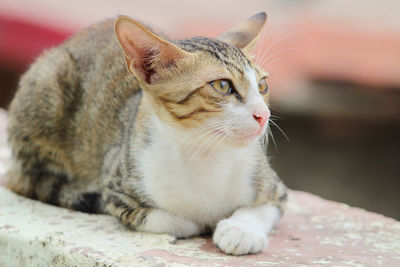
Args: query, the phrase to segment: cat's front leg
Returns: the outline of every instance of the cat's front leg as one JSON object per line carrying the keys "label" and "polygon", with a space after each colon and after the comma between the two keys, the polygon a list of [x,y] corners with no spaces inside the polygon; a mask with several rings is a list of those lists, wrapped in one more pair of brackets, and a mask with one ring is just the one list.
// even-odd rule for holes
{"label": "cat's front leg", "polygon": [[184,238],[200,234],[202,229],[195,223],[187,219],[172,214],[166,211],[154,208],[144,207],[132,198],[124,194],[107,189],[106,190],[103,195],[106,209],[108,213],[117,217],[121,220],[122,223],[135,230],[140,231],[156,233],[163,233],[172,235],[179,238]]}
{"label": "cat's front leg", "polygon": [[229,254],[240,255],[260,252],[268,243],[268,234],[274,226],[283,213],[287,199],[287,192],[286,188],[277,175],[271,168],[267,161],[264,161],[253,181],[256,193],[255,197],[251,206],[239,208],[230,217],[219,222],[216,227],[213,238],[214,243],[223,251]]}
{"label": "cat's front leg", "polygon": [[268,241],[267,235],[273,227],[280,216],[279,210],[276,206],[270,205],[263,205],[261,206],[240,208],[234,212],[232,216],[219,222],[215,230],[213,237],[214,243],[223,251],[228,254],[240,255],[259,252],[267,245]]}
{"label": "cat's front leg", "polygon": [[189,220],[182,217],[176,216],[168,212],[158,209],[152,209],[143,223],[137,226],[136,230],[145,232],[164,233],[170,234],[176,237],[180,238],[184,238],[193,236],[201,234],[201,228],[195,223]]}

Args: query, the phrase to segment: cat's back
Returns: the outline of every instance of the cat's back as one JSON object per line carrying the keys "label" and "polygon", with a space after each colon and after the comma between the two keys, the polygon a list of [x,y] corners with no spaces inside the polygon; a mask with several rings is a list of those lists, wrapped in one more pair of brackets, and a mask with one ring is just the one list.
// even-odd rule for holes
{"label": "cat's back", "polygon": [[[137,93],[140,89],[136,81],[126,70],[123,54],[116,39],[113,27],[114,20],[108,20],[93,25],[75,34],[62,44],[43,53],[22,77],[16,95],[9,108],[9,139],[14,155],[18,158],[29,158],[36,157],[46,161],[49,157],[54,164],[70,170],[74,173],[80,173],[85,176],[92,175],[83,170],[93,169],[97,170],[105,149],[104,144],[110,144],[115,137],[119,134],[121,125],[116,119],[126,100],[133,94]],[[85,165],[80,171],[77,163],[84,161]]]}
{"label": "cat's back", "polygon": [[[80,72],[86,74],[99,71],[98,67],[107,64],[118,64],[118,66],[124,66],[123,54],[117,41],[114,31],[114,19],[109,19],[93,25],[78,32],[64,42],[59,48],[67,52],[75,62]],[[105,68],[104,71],[108,71]],[[86,77],[90,79],[92,77]]]}

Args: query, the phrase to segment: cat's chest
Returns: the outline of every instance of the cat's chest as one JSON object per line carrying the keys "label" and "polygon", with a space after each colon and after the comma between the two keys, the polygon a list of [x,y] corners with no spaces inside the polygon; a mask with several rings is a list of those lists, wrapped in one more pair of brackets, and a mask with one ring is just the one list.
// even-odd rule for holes
{"label": "cat's chest", "polygon": [[195,157],[184,160],[183,155],[176,149],[169,147],[164,144],[159,144],[155,143],[145,151],[141,160],[140,164],[143,175],[142,185],[146,195],[154,201],[158,207],[191,219],[200,223],[209,224],[214,224],[219,220],[229,215],[236,209],[241,206],[249,205],[254,197],[254,190],[252,184],[252,170],[254,166],[243,159],[243,153],[221,152],[213,157]]}

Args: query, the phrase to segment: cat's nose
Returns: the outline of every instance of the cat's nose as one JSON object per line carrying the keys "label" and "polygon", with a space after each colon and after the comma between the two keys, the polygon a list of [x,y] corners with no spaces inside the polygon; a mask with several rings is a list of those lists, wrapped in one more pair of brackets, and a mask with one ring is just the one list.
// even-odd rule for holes
{"label": "cat's nose", "polygon": [[262,128],[270,116],[270,112],[269,109],[258,109],[253,112],[253,117],[259,124],[261,128]]}

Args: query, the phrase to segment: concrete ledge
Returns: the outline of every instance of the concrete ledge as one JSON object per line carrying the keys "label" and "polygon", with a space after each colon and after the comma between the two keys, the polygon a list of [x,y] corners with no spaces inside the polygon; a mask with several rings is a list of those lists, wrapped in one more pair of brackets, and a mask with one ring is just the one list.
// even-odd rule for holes
{"label": "concrete ledge", "polygon": [[[237,257],[223,254],[213,245],[210,237],[201,237],[175,241],[174,237],[133,232],[121,225],[116,218],[105,215],[91,215],[59,208],[21,197],[0,186],[0,266],[187,266],[250,266],[335,265],[344,266],[375,265],[399,266],[400,258],[400,222],[385,217],[343,204],[325,200],[304,192],[290,191],[287,212],[270,237],[270,245],[260,254]],[[9,161],[9,151],[5,143],[5,134],[6,114],[0,110],[0,180]]]}
{"label": "concrete ledge", "polygon": [[344,205],[321,199],[308,193],[292,191],[290,193],[288,211],[271,236],[269,245],[261,254],[238,257],[225,255],[219,252],[208,237],[179,240],[174,244],[174,238],[166,235],[157,235],[133,232],[124,228],[114,217],[103,215],[91,215],[55,207],[18,196],[0,186],[0,266],[163,266],[167,265],[216,266],[267,266],[297,264],[322,264],[348,266],[363,264],[394,266],[400,262],[400,223],[388,218]]}

